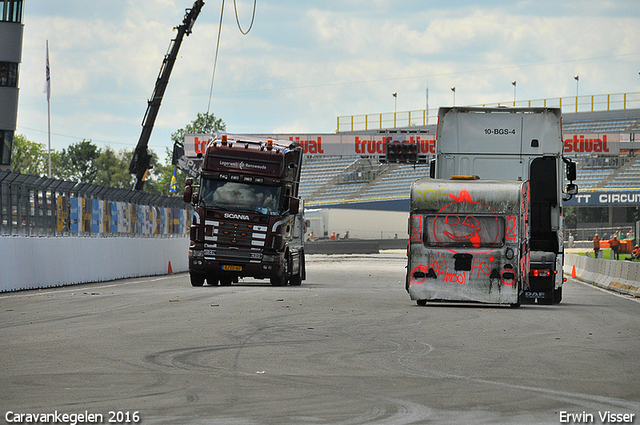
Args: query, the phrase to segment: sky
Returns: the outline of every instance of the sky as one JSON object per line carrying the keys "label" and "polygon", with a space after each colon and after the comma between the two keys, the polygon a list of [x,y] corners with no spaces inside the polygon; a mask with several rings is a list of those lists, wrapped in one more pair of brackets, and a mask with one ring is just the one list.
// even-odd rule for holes
{"label": "sky", "polygon": [[[424,109],[428,101],[431,115],[437,115],[438,106],[452,106],[454,92],[456,106],[513,101],[515,88],[517,100],[620,93],[640,93],[640,2],[636,0],[540,0],[536,1],[454,0],[449,2],[425,0],[256,0],[255,22],[246,36],[239,31],[233,1],[225,1],[213,91],[210,87],[223,0],[206,0],[190,36],[184,38],[148,146],[162,158],[172,145],[171,134],[193,121],[198,113],[210,112],[223,120],[229,133],[330,133],[336,130],[338,116],[397,112]],[[83,140],[90,140],[100,148],[133,150],[140,137],[144,115],[169,44],[193,0],[25,0],[23,53],[19,79],[18,133],[37,143],[47,144],[47,101],[45,93],[45,44],[49,43],[51,83],[51,149],[60,150]],[[245,32],[250,26],[254,1],[236,0],[238,22]]]}

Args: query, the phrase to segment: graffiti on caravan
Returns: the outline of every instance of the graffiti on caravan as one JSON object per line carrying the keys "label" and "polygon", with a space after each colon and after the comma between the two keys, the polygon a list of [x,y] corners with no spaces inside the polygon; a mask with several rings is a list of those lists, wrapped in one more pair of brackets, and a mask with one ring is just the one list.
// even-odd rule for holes
{"label": "graffiti on caravan", "polygon": [[619,135],[578,135],[574,134],[569,137],[564,139],[564,154],[596,154],[619,155],[620,151],[620,147],[619,140],[611,140],[611,137],[619,139]]}

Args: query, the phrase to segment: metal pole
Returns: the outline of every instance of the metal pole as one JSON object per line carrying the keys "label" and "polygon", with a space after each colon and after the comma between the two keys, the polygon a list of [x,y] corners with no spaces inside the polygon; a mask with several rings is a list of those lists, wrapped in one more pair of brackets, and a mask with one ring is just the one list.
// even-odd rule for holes
{"label": "metal pole", "polygon": [[50,114],[50,74],[49,57],[48,40],[46,40],[46,90],[47,94],[48,124],[48,177],[52,177],[51,152],[51,134],[50,121],[51,123]]}
{"label": "metal pole", "polygon": [[429,88],[427,83],[426,92],[426,100],[425,119],[425,124],[428,124],[429,104]]}

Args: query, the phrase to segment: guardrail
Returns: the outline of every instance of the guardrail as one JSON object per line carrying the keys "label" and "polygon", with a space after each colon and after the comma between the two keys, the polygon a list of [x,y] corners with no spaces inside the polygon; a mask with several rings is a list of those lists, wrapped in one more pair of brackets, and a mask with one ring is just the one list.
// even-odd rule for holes
{"label": "guardrail", "polygon": [[186,235],[189,227],[189,217],[187,206],[180,197],[168,197],[150,194],[145,192],[107,187],[85,183],[66,181],[26,174],[3,171],[0,175],[0,236],[136,236],[163,237],[182,236]]}
{"label": "guardrail", "polygon": [[[466,106],[498,107],[502,106],[517,107],[561,107],[563,113],[598,111],[640,108],[640,92],[573,96],[528,100],[511,101],[470,105]],[[437,123],[438,108],[407,111],[337,116],[337,132],[344,131],[369,130],[400,127],[421,126]]]}
{"label": "guardrail", "polygon": [[119,189],[4,171],[0,173],[0,286],[0,292],[50,287],[186,271],[189,267],[187,259],[189,219],[187,206],[180,197],[165,197],[138,191]]}
{"label": "guardrail", "polygon": [[575,254],[565,254],[564,272],[571,277],[575,271],[575,278],[605,289],[611,290],[619,293],[636,297],[640,297],[640,263],[622,260],[618,261],[592,258]]}

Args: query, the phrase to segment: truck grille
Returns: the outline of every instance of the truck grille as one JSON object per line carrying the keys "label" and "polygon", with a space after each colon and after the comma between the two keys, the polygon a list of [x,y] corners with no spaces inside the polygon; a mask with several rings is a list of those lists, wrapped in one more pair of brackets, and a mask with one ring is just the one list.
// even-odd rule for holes
{"label": "truck grille", "polygon": [[267,227],[245,223],[240,223],[228,221],[223,221],[205,220],[205,259],[225,261],[231,261],[236,260],[242,262],[260,262],[262,258],[262,250],[265,245],[267,233]]}

